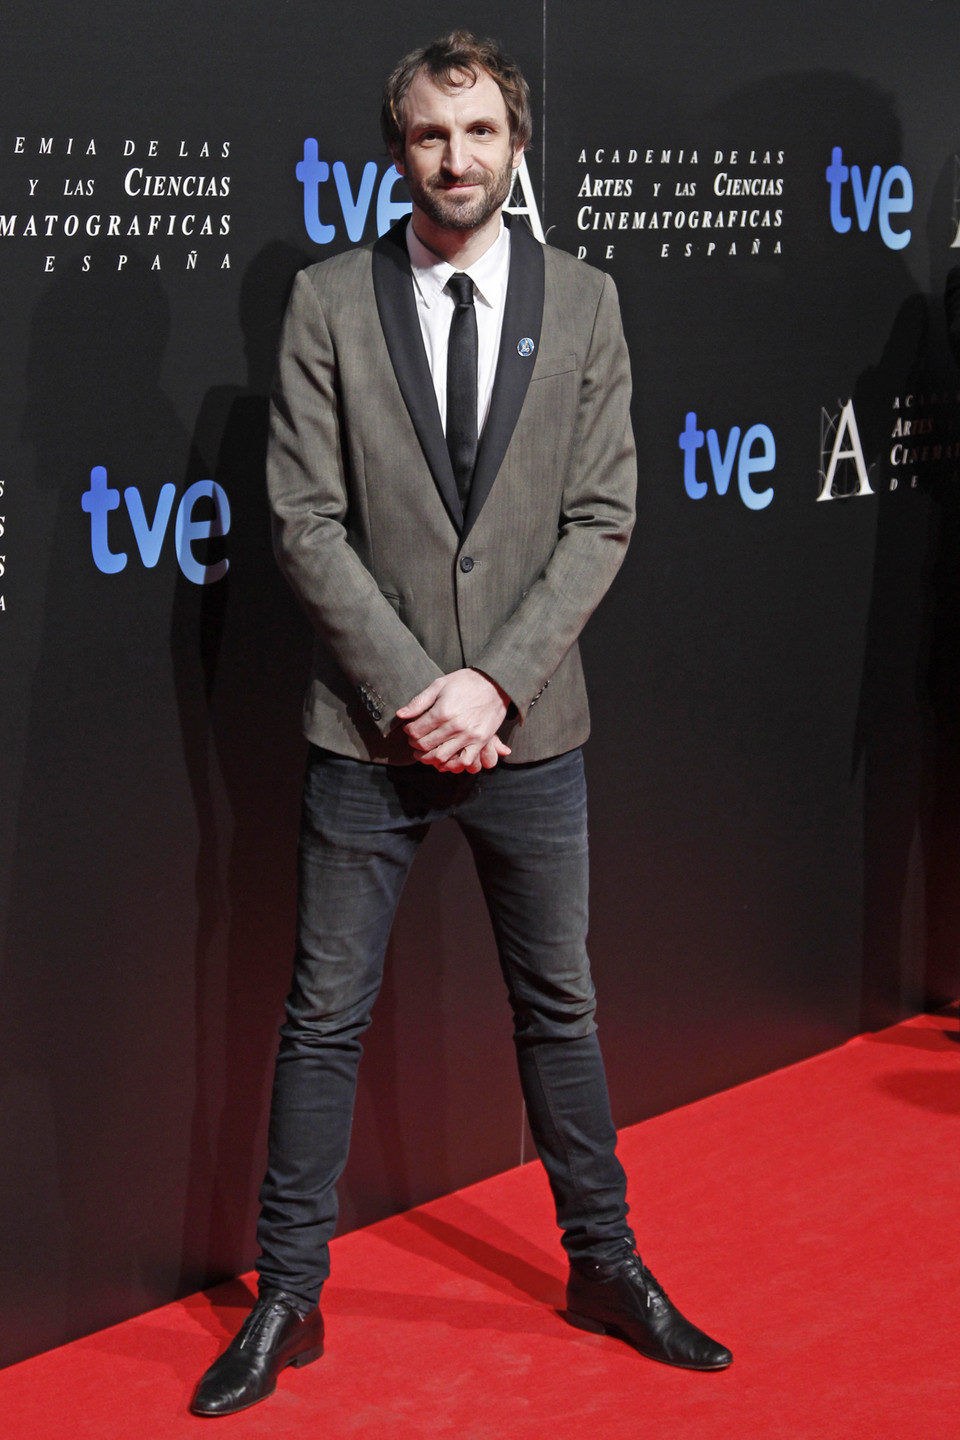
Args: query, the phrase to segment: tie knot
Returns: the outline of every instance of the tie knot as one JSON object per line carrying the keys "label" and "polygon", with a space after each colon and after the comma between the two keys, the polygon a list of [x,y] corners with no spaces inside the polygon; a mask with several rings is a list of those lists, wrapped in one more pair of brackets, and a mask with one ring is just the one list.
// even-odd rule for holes
{"label": "tie knot", "polygon": [[449,278],[445,288],[454,300],[457,306],[472,305],[474,296],[474,287],[472,279],[465,272],[454,272]]}

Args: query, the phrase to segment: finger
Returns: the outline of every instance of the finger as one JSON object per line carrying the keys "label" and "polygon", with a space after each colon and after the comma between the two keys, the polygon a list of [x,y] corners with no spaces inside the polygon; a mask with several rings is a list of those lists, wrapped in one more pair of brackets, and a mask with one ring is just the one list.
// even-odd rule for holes
{"label": "finger", "polygon": [[441,762],[433,759],[422,762],[429,764],[439,773],[459,773],[464,769],[458,752],[449,762]]}
{"label": "finger", "polygon": [[450,754],[445,756],[442,750],[433,752],[434,763],[437,769],[446,773],[459,773],[464,769],[463,754],[461,749],[457,748]]}
{"label": "finger", "polygon": [[493,739],[484,745],[481,749],[478,757],[483,768],[487,769],[491,769],[495,767],[499,759],[499,755]]}
{"label": "finger", "polygon": [[464,748],[466,743],[470,743],[467,737],[460,733],[433,747],[428,753],[445,765],[448,762]]}
{"label": "finger", "polygon": [[441,676],[411,699],[408,703],[397,710],[397,715],[402,718],[409,718],[420,715],[431,706],[439,693]]}
{"label": "finger", "polygon": [[480,758],[480,754],[483,747],[479,745],[469,745],[460,752],[460,758],[462,762],[464,770],[474,774],[478,773],[482,766]]}
{"label": "finger", "polygon": [[453,736],[457,729],[456,723],[452,721],[438,723],[436,719],[428,716],[408,723],[404,728],[411,743],[422,749],[432,749]]}

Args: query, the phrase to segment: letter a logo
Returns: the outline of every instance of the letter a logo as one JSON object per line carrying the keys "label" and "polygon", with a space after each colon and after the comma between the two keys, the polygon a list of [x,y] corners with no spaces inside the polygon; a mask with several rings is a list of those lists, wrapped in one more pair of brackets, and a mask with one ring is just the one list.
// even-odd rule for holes
{"label": "letter a logo", "polygon": [[[523,156],[516,172],[516,177],[504,209],[508,214],[525,216],[536,239],[541,243],[546,243],[535,195],[525,156]],[[522,196],[522,203],[516,203],[514,198],[518,185]]]}
{"label": "letter a logo", "polygon": [[[870,485],[852,402],[850,399],[843,407],[838,417],[831,417],[826,411],[821,411],[821,446],[822,458],[827,458],[827,445],[834,430],[826,471],[821,470],[822,487],[817,502],[836,498],[833,489],[838,463],[843,460],[853,460],[858,478],[858,489],[839,492],[844,498],[855,495],[860,496],[874,493]],[[849,441],[847,448],[841,448],[848,437]]]}

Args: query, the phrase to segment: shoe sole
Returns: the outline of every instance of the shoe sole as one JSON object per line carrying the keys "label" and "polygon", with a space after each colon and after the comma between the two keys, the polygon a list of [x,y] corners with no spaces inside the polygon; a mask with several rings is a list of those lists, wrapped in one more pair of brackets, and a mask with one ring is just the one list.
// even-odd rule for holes
{"label": "shoe sole", "polygon": [[[270,1388],[256,1398],[243,1405],[233,1407],[229,1409],[205,1410],[197,1408],[192,1404],[188,1407],[191,1414],[201,1418],[215,1418],[236,1414],[248,1409],[270,1397],[276,1391],[276,1378]],[[317,1345],[294,1355],[283,1368],[295,1367],[300,1368],[322,1357],[324,1350],[323,1341]]]}
{"label": "shoe sole", "polygon": [[324,1352],[324,1346],[322,1341],[319,1344],[294,1356],[287,1364],[299,1368],[311,1363],[322,1356]]}
{"label": "shoe sole", "polygon": [[605,1335],[621,1340],[646,1358],[677,1368],[705,1372],[718,1371],[729,1367],[733,1359],[711,1364],[692,1364],[672,1360],[665,1356],[652,1353],[615,1324],[610,1324],[567,1310],[557,1312],[572,1326],[590,1333]]}

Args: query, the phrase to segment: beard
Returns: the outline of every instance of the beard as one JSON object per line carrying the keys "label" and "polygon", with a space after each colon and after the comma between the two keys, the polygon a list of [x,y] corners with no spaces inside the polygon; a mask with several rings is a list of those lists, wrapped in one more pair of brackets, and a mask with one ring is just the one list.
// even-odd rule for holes
{"label": "beard", "polygon": [[[481,170],[469,171],[461,176],[454,176],[441,172],[423,184],[414,181],[408,175],[408,186],[414,203],[437,225],[448,230],[467,231],[477,229],[504,204],[510,194],[515,174],[511,158],[509,154],[501,171],[493,173]],[[446,187],[457,182],[481,186],[480,192],[468,197],[452,193]]]}

